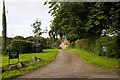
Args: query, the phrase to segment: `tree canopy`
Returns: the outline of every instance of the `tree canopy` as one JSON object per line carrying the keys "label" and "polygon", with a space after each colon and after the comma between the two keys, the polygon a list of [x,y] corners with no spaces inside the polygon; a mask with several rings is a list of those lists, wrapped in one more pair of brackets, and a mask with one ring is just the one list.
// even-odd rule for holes
{"label": "tree canopy", "polygon": [[59,35],[61,39],[63,38],[67,38],[71,42],[81,38],[96,37],[102,36],[100,35],[103,34],[103,29],[106,34],[119,34],[120,30],[120,26],[119,22],[120,16],[120,3],[112,3],[96,2],[92,3],[78,2],[48,2],[50,10],[49,12],[54,18],[51,23],[51,30],[49,31],[49,35],[54,38],[55,38]]}

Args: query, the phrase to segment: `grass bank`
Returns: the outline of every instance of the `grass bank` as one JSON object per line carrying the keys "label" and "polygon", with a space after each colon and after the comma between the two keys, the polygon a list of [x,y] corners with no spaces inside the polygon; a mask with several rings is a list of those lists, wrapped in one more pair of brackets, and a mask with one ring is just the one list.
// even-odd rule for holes
{"label": "grass bank", "polygon": [[116,70],[118,67],[118,60],[116,59],[110,58],[99,56],[94,55],[89,52],[83,50],[73,49],[69,49],[74,52],[78,55],[81,57],[79,58],[81,58],[87,61],[87,62],[97,66],[100,67],[111,68],[109,69]]}
{"label": "grass bank", "polygon": [[[29,65],[24,65],[26,66],[17,70],[7,71],[6,71],[2,73],[2,78],[12,78],[22,75],[26,73],[34,70],[43,66],[44,66],[49,63],[53,61],[53,59],[54,61],[57,54],[58,50],[56,49],[47,49],[45,50],[41,53],[32,53],[24,54],[20,54],[20,62],[23,62],[24,64],[31,60],[33,56],[35,56],[40,58],[43,60],[40,62],[35,62]],[[7,66],[8,64],[8,56],[2,56],[2,65],[1,65],[3,68]],[[11,64],[13,64],[17,63],[17,59],[13,59],[12,61],[11,59]]]}

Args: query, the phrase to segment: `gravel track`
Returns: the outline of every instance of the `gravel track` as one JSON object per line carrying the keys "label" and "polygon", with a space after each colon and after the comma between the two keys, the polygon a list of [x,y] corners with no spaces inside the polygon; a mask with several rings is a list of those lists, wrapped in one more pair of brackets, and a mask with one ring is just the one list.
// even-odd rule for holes
{"label": "gravel track", "polygon": [[118,72],[116,71],[112,72],[114,71],[109,71],[102,68],[99,68],[92,65],[88,63],[79,57],[79,56],[72,52],[68,50],[59,50],[59,52],[57,56],[56,60],[49,64],[41,68],[34,71],[28,73],[22,76],[18,77],[19,78],[117,78],[118,76]]}

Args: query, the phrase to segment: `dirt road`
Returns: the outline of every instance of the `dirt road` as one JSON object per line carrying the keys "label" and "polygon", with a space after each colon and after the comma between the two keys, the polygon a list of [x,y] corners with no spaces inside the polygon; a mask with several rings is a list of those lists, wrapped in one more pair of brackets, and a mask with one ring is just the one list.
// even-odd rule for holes
{"label": "dirt road", "polygon": [[55,61],[49,64],[42,68],[38,69],[37,70],[24,75],[19,77],[20,78],[117,78],[118,76],[117,70],[116,72],[109,72],[103,69],[99,68],[87,63],[86,61],[82,60],[79,56],[72,52],[67,50],[59,50],[59,52]]}

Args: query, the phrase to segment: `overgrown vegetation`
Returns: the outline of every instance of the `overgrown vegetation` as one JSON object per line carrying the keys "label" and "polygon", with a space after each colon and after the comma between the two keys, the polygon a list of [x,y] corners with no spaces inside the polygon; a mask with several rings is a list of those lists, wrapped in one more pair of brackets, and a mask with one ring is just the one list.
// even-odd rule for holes
{"label": "overgrown vegetation", "polygon": [[[100,37],[97,39],[93,38],[92,40],[90,39],[80,39],[76,41],[75,45],[77,49],[81,49],[92,52],[93,54],[101,56],[105,56],[115,58],[119,58],[120,56],[119,57],[120,47],[118,42],[120,39],[120,37],[116,36],[108,37],[110,36],[103,36],[105,37]],[[103,47],[107,48],[106,49],[106,52],[103,52]]]}
{"label": "overgrown vegetation", "polygon": [[[60,39],[54,39],[53,41],[53,38],[44,38],[39,36],[38,38],[34,36],[30,36],[25,38],[26,37],[20,36],[16,36],[12,38],[11,37],[7,37],[7,51],[18,51],[21,53],[29,53],[33,52],[32,49],[33,49],[32,46],[33,45],[37,44],[37,39],[38,41],[41,45],[43,49],[49,49],[57,47],[60,45],[61,41]],[[0,48],[2,48],[2,41],[1,43],[1,47]],[[8,52],[7,53],[4,55],[8,55]]]}
{"label": "overgrown vegetation", "polygon": [[12,40],[10,44],[9,46],[8,44],[8,50],[11,51],[19,51],[21,53],[32,53],[32,44],[34,43],[23,40]]}
{"label": "overgrown vegetation", "polygon": [[[120,21],[119,22],[120,16],[120,3],[118,2],[114,3],[96,2],[92,3],[88,2],[89,3],[83,2],[52,2],[48,2],[50,10],[49,12],[54,18],[51,23],[51,30],[49,31],[49,35],[54,38],[56,38],[59,34],[60,38],[66,37],[70,42],[73,42],[77,40],[78,39],[90,38],[95,37],[100,37],[102,35],[110,35],[108,34],[118,35],[120,33],[120,29],[119,25]],[[46,1],[45,5],[47,3]]]}
{"label": "overgrown vegetation", "polygon": [[[2,73],[2,78],[13,78],[24,74],[28,72],[36,69],[46,65],[47,64],[54,60],[57,54],[57,49],[48,49],[44,50],[42,53],[38,53],[24,54],[20,54],[20,63],[21,61],[24,65],[25,63],[25,67],[21,68],[17,70],[9,70]],[[2,56],[2,67],[5,68],[7,67],[8,68],[7,64],[8,66],[8,56]],[[33,63],[29,65],[29,63],[28,63],[32,58],[34,56],[38,57],[42,59],[42,61],[36,62]],[[17,59],[14,59],[10,61],[12,65],[13,64],[16,64],[17,63]]]}
{"label": "overgrown vegetation", "polygon": [[[120,36],[114,36],[110,37],[109,36],[105,37],[100,37],[96,42],[95,48],[96,48],[94,52],[99,54],[100,55],[106,56],[114,58],[119,58],[120,57],[119,52],[120,54],[120,43],[117,41],[120,41]],[[107,52],[103,53],[102,48],[103,46],[106,47],[106,51]]]}
{"label": "overgrown vegetation", "polygon": [[[49,35],[53,38],[57,38],[58,34],[62,40],[62,38],[67,38],[67,40],[69,40],[71,44],[70,43],[69,47],[74,47],[73,43],[77,40],[76,45],[77,48],[86,50],[91,52],[97,55],[106,56],[115,58],[119,58],[120,48],[118,41],[120,40],[118,35],[120,34],[120,12],[120,3],[118,2],[114,3],[98,2],[91,3],[81,2],[45,2],[45,4],[49,4],[50,11],[49,12],[54,18],[51,23],[51,30],[49,31]],[[106,49],[106,51],[103,55],[102,48],[105,47]],[[107,37],[102,37],[102,36],[106,36]],[[109,36],[114,36],[112,37]]]}
{"label": "overgrown vegetation", "polygon": [[80,58],[81,58],[92,64],[93,64],[99,67],[105,67],[113,70],[117,70],[118,68],[118,61],[119,60],[110,58],[99,56],[94,55],[89,52],[82,50],[75,49],[71,49],[71,51],[75,52],[76,54],[80,56]]}

